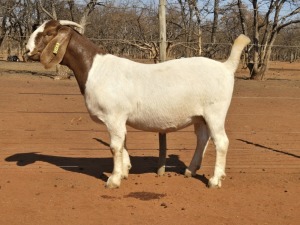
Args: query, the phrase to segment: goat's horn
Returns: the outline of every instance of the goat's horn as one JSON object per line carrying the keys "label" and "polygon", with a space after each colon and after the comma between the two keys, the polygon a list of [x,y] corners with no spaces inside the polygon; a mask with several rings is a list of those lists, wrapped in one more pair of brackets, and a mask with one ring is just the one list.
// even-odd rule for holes
{"label": "goat's horn", "polygon": [[83,29],[83,27],[77,23],[72,21],[64,20],[59,20],[59,23],[62,25],[73,26]]}

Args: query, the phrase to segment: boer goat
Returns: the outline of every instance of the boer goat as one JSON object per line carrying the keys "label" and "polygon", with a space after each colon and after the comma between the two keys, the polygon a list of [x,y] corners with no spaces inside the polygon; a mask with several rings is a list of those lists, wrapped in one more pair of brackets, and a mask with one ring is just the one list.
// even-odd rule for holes
{"label": "boer goat", "polygon": [[68,66],[74,73],[88,110],[92,118],[105,124],[110,135],[110,146],[113,157],[114,165],[113,171],[106,184],[107,188],[116,188],[120,186],[122,178],[127,178],[131,165],[129,156],[125,146],[126,132],[126,125],[145,131],[165,133],[179,130],[193,124],[197,138],[197,146],[190,164],[185,173],[186,177],[194,175],[199,168],[209,139],[211,138],[216,148],[216,159],[213,177],[209,179],[208,187],[221,187],[221,181],[225,176],[226,155],[229,142],[224,127],[225,118],[231,101],[234,84],[234,73],[237,69],[242,51],[251,39],[241,34],[235,41],[227,61],[223,63],[202,57],[185,58],[173,60],[158,64],[143,64],[135,62],[106,53],[101,49],[71,27],[81,27],[74,22],[62,20],[58,21],[51,20],[44,23],[31,34],[27,46],[27,54],[30,59],[40,61],[46,69],[52,67],[59,63]]}

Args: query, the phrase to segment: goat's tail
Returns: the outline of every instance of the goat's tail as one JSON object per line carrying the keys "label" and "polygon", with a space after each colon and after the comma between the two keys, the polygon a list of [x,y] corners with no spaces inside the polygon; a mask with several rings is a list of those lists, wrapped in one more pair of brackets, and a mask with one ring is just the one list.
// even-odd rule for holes
{"label": "goat's tail", "polygon": [[224,63],[229,70],[233,72],[234,72],[237,70],[239,63],[241,54],[246,45],[250,43],[251,41],[248,37],[242,34],[235,39],[235,40],[229,57],[225,63],[224,61]]}

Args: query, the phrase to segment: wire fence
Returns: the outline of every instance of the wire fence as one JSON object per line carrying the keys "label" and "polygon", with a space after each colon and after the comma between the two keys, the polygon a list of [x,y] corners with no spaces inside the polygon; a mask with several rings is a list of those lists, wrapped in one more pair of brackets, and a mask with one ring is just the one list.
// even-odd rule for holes
{"label": "wire fence", "polygon": [[[109,53],[130,58],[149,59],[157,60],[159,49],[159,40],[152,40],[144,41],[146,40],[129,39],[103,38],[89,38],[90,40],[106,49]],[[197,41],[188,42],[177,40],[167,40],[169,46],[167,50],[168,59],[175,58],[199,56],[199,55],[221,60],[227,58],[230,53],[232,43],[224,42],[218,42],[214,43],[208,42],[202,42],[200,45]],[[8,56],[15,55],[19,56],[21,59],[25,49],[27,36],[19,36],[7,35],[3,43],[0,48],[0,60],[6,60]],[[271,60],[276,61],[297,61],[300,57],[300,45],[278,45],[274,44],[272,48]],[[253,49],[254,44],[250,44],[248,49]],[[257,48],[265,48],[265,45],[258,45]]]}
{"label": "wire fence", "polygon": [[[132,57],[151,58],[155,57],[159,44],[159,40],[154,38],[149,40],[133,39],[132,38],[127,39],[90,37],[89,39],[97,44],[105,47],[111,54],[124,55]],[[227,57],[232,43],[226,42],[220,42],[212,43],[204,41],[200,45],[198,41],[168,40],[169,50],[168,54],[170,58],[187,57],[201,55],[213,58],[220,59]],[[137,15],[142,16],[143,12],[152,12],[148,14],[156,18],[160,1],[152,0],[126,1],[117,1],[104,0],[98,2],[98,6],[99,12],[111,14],[115,12],[132,11]],[[27,36],[22,36],[6,35],[6,42],[0,47],[0,53],[9,55],[14,54],[20,55],[24,52]],[[273,52],[271,57],[282,60],[288,60],[291,58],[299,59],[299,54],[300,45],[294,44],[287,45],[283,44],[272,45]],[[249,12],[256,10],[263,14],[269,12],[268,5],[261,3],[257,9],[253,9],[251,4],[247,4],[240,8],[235,4],[231,4],[227,1],[221,1],[220,6],[221,11],[247,10]],[[184,14],[188,12],[191,2],[187,1],[167,0],[167,9]],[[212,18],[214,5],[209,3],[209,1],[198,1],[197,6],[202,17],[201,26],[205,26],[205,13],[211,21]],[[16,5],[9,7],[2,5],[7,10],[16,10],[23,7],[26,12],[26,5],[21,1]],[[296,4],[289,7],[285,6],[281,9],[281,14],[288,14],[297,9]],[[88,1],[76,1],[76,5],[80,5],[79,11],[85,8]],[[265,45],[258,45],[257,48],[265,48]],[[64,0],[60,2],[68,3],[70,1]],[[292,29],[300,29],[298,25]],[[219,19],[221,22],[222,12]],[[249,44],[250,48],[255,45]],[[196,37],[191,40],[197,40]],[[195,18],[195,12],[193,14]]]}
{"label": "wire fence", "polygon": [[[161,42],[157,39],[151,39],[146,41],[143,39],[130,39],[110,38],[95,38],[91,37],[90,40],[97,42],[117,42],[124,43],[143,42],[148,43],[153,42],[158,43]],[[30,37],[27,36],[13,35],[5,35],[6,40],[7,38],[11,39],[11,41],[19,42],[20,39],[26,40]],[[225,42],[213,42],[215,43],[209,42],[202,42],[202,45],[223,45],[232,46],[233,43]],[[293,45],[273,44],[272,47],[292,48],[299,49],[300,49],[300,45]],[[200,42],[195,41],[185,42],[187,41],[173,40],[167,40],[167,42],[185,44],[197,44]],[[267,45],[258,44],[257,46],[260,47],[266,47]],[[250,43],[248,46],[255,46],[255,45]]]}

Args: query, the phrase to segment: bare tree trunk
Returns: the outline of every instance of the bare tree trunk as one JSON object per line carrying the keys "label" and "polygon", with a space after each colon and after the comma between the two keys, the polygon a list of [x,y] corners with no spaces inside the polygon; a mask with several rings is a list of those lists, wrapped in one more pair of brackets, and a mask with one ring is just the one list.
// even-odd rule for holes
{"label": "bare tree trunk", "polygon": [[[238,0],[237,4],[238,6],[240,18],[242,29],[242,31],[244,35],[248,36],[247,23],[246,25],[245,9],[244,11],[243,6],[241,0]],[[250,62],[250,57],[249,53],[250,49],[248,45],[247,45],[245,49],[245,52],[242,64],[244,69],[248,67],[247,66]]]}
{"label": "bare tree trunk", "polygon": [[211,38],[211,42],[214,44],[216,41],[216,34],[218,26],[218,22],[219,10],[219,2],[221,1],[217,0],[214,0],[214,16],[212,28]]}
{"label": "bare tree trunk", "polygon": [[197,5],[197,1],[195,0],[190,0],[190,4],[194,9],[197,23],[198,29],[197,37],[198,39],[198,46],[197,53],[199,57],[202,53],[202,31],[200,26],[201,24],[201,20],[200,11]]}
{"label": "bare tree trunk", "polygon": [[74,0],[68,0],[67,2],[69,6],[70,12],[71,20],[74,21],[74,3],[75,5]]}
{"label": "bare tree trunk", "polygon": [[1,7],[4,7],[8,9],[3,11],[2,20],[0,30],[0,48],[4,40],[8,30],[8,22],[11,12],[12,11],[14,7],[13,6],[14,3],[11,1],[4,1],[4,3],[1,2]]}
{"label": "bare tree trunk", "polygon": [[[253,24],[254,30],[253,34],[254,42],[254,48],[253,67],[250,71],[251,79],[261,80],[264,79],[265,74],[268,68],[268,65],[272,51],[272,47],[275,41],[280,30],[292,24],[300,23],[300,19],[296,16],[300,13],[300,7],[294,4],[293,5],[294,1],[283,0],[269,1],[265,4],[269,4],[268,9],[265,15],[258,15],[258,0],[253,0],[252,2],[254,15]],[[288,4],[295,7],[286,14],[280,11],[284,8],[284,4]],[[259,39],[259,34],[263,35],[260,41]]]}
{"label": "bare tree trunk", "polygon": [[200,27],[199,26],[198,33],[198,56],[201,56],[202,52],[202,31]]}
{"label": "bare tree trunk", "polygon": [[0,48],[4,40],[6,33],[6,19],[5,15],[2,19],[2,25],[0,29]]}
{"label": "bare tree trunk", "polygon": [[216,42],[216,36],[218,27],[219,9],[219,5],[220,1],[218,0],[214,0],[214,8],[213,12],[214,16],[211,31],[211,36],[210,38],[211,44],[208,48],[207,51],[207,55],[209,58],[213,58],[216,46],[215,44]]}
{"label": "bare tree trunk", "polygon": [[88,24],[87,21],[89,16],[94,10],[97,5],[103,5],[102,3],[98,3],[98,1],[96,0],[90,0],[90,1],[86,6],[85,8],[82,16],[79,23],[83,28],[83,30],[79,31],[82,35],[85,31],[85,29]]}
{"label": "bare tree trunk", "polygon": [[252,68],[248,68],[252,70],[250,70],[250,79],[255,79],[256,76],[258,76],[259,57],[259,37],[258,20],[258,5],[257,0],[253,0],[253,6],[254,12],[253,23],[254,27],[253,31],[254,49],[253,64]]}

